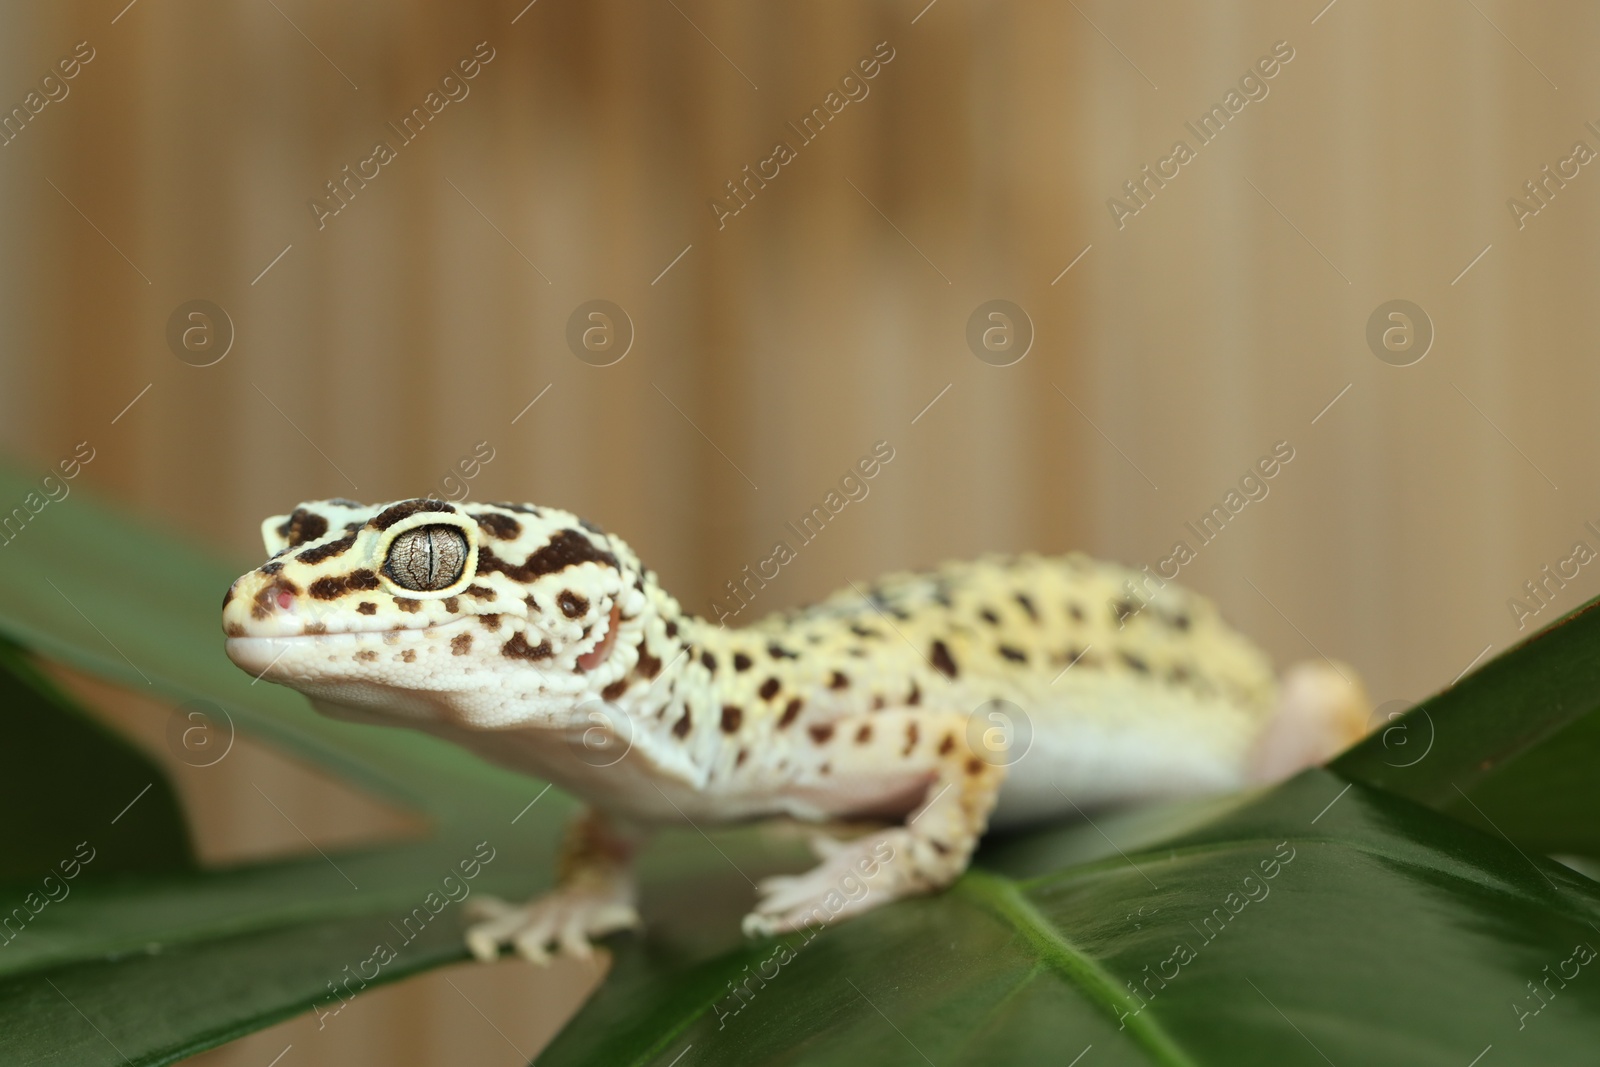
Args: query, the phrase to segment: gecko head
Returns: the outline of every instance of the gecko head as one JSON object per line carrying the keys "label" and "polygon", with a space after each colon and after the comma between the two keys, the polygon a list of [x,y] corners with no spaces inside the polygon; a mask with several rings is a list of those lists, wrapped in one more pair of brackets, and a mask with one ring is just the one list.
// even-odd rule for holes
{"label": "gecko head", "polygon": [[308,694],[321,708],[415,720],[439,719],[486,729],[562,721],[632,669],[648,605],[640,569],[624,545],[567,512],[522,505],[449,503],[429,498],[369,506],[336,499],[307,503],[262,523],[269,561],[233,582],[222,606],[227,655],[244,671]]}

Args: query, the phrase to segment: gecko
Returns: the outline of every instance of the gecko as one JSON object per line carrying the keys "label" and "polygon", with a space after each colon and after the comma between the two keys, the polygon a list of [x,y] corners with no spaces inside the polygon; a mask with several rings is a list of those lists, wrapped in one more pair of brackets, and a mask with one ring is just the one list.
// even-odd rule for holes
{"label": "gecko", "polygon": [[[1276,678],[1266,654],[1224,622],[1211,601],[1169,582],[1151,593],[1147,574],[1083,555],[995,555],[850,585],[814,605],[781,612],[739,629],[686,613],[622,539],[564,510],[525,504],[457,503],[424,497],[370,506],[339,498],[305,503],[261,525],[269,560],[231,583],[221,613],[228,657],[248,673],[302,692],[319,712],[342,719],[418,729],[562,788],[586,802],[565,833],[552,890],[528,903],[479,902],[465,938],[472,954],[489,961],[507,946],[534,962],[592,955],[592,939],[640,925],[632,861],[653,830],[783,818],[816,825],[813,870],[764,879],[742,929],[767,937],[945,887],[962,874],[985,830],[1053,819],[1141,799],[1220,793],[1268,783],[1326,759],[1365,733],[1370,703],[1351,669],[1329,660],[1309,661]],[[871,891],[842,899],[836,887],[861,876]],[[865,822],[875,828],[848,839],[829,828]]]}

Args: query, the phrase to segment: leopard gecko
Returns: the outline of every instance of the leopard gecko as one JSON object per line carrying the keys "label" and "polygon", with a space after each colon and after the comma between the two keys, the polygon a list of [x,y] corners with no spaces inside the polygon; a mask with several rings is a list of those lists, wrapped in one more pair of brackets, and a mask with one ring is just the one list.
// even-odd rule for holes
{"label": "leopard gecko", "polygon": [[875,820],[879,828],[845,841],[819,833],[812,842],[820,864],[805,874],[767,878],[743,927],[750,935],[772,935],[808,924],[844,877],[870,871],[869,893],[845,902],[843,915],[946,886],[963,872],[985,828],[1045,819],[1135,799],[1233,790],[1279,778],[1328,757],[1364,732],[1368,703],[1352,672],[1326,660],[1300,665],[1278,682],[1265,655],[1223,622],[1211,602],[1169,583],[1151,596],[1146,574],[1077,554],[994,556],[852,585],[820,602],[734,630],[685,613],[623,540],[564,510],[520,504],[451,503],[429,498],[369,506],[338,498],[307,503],[262,524],[269,561],[233,582],[222,607],[227,655],[248,673],[300,690],[325,715],[423,730],[563,788],[588,802],[562,845],[555,890],[525,905],[487,901],[466,936],[473,954],[491,960],[505,944],[541,963],[554,951],[587,957],[591,939],[639,923],[630,861],[652,828],[784,817],[817,824]]}

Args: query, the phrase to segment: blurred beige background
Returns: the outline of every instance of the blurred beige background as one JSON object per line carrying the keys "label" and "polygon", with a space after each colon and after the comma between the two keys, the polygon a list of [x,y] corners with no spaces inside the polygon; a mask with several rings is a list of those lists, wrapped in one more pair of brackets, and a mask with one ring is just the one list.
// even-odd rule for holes
{"label": "blurred beige background", "polygon": [[[896,458],[754,604],[747,617],[814,598],[849,579],[991,550],[1071,548],[1154,567],[1277,441],[1295,457],[1181,573],[1283,662],[1324,653],[1357,664],[1377,701],[1418,699],[1600,589],[1600,568],[1582,568],[1520,632],[1508,600],[1561,561],[1600,515],[1591,427],[1600,378],[1593,329],[1600,177],[1574,162],[1554,181],[1578,140],[1600,151],[1600,8],[1575,2],[1311,2],[737,4],[697,1],[313,5],[300,0],[113,0],[15,8],[0,39],[0,106],[15,107],[82,40],[94,57],[0,149],[0,448],[41,469],[88,439],[97,453],[79,482],[181,536],[250,562],[261,518],[308,498],[395,499],[430,492],[482,441],[494,450],[470,495],[568,506],[628,538],[688,606],[701,611],[881,438]],[[592,972],[507,965],[442,973],[377,994],[334,1036],[302,1018],[203,1057],[205,1064],[303,1064],[523,1063],[575,1007]],[[223,774],[182,777],[209,857],[233,859],[305,847],[255,799],[249,778],[276,783],[319,840],[341,843],[404,830],[405,819],[254,747]],[[168,317],[195,298],[224,307],[236,337],[220,363],[195,368],[168,350]],[[625,359],[597,368],[568,350],[567,319],[591,298],[623,307],[636,335]],[[997,297],[1022,307],[1035,334],[1025,359],[997,368],[968,350],[968,316]],[[1394,298],[1420,305],[1436,333],[1422,361],[1394,367],[1367,346],[1368,317]],[[790,130],[883,41],[894,56],[808,145]],[[409,144],[391,131],[481,41],[494,56]],[[722,227],[710,202],[781,139],[797,154]],[[309,203],[382,139],[397,153],[320,228]],[[1189,130],[1279,43],[1281,62],[1209,144]],[[1123,190],[1183,139],[1196,153],[1140,206]],[[121,722],[158,750],[163,711],[95,691]],[[1518,222],[1508,197],[1541,209]]]}

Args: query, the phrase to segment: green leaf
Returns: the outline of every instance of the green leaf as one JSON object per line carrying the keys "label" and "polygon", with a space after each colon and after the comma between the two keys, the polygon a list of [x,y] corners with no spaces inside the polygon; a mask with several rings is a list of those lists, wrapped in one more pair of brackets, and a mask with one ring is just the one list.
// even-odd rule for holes
{"label": "green leaf", "polygon": [[[745,881],[711,866],[697,888],[703,906],[660,915],[648,941],[619,940],[617,966],[597,995],[538,1060],[542,1065],[665,1063],[692,1044],[695,1063],[1067,1063],[1092,1044],[1094,1064],[1243,1065],[1323,1062],[1463,1067],[1491,1043],[1508,1054],[1502,1062],[1588,1064],[1600,1042],[1600,962],[1586,966],[1521,1027],[1512,1006],[1539,1007],[1523,983],[1541,980],[1582,942],[1600,945],[1600,886],[1551,861],[1527,859],[1510,846],[1411,803],[1316,770],[1164,844],[1135,843],[1134,833],[1159,836],[1159,827],[1102,821],[1122,852],[1092,844],[1093,827],[1057,828],[989,849],[952,891],[898,904],[819,932],[723,949],[705,944],[702,930],[732,931],[740,913],[725,906]],[[1037,871],[1038,858],[1056,849],[1111,853],[1062,869]],[[1293,850],[1269,879],[1261,865]],[[1193,954],[1187,964],[1176,963],[1180,943]]]}
{"label": "green leaf", "polygon": [[1331,764],[1329,768],[1353,781],[1381,788],[1445,812],[1490,833],[1503,834],[1530,853],[1566,852],[1600,856],[1600,792],[1591,773],[1600,759],[1600,601],[1595,599],[1489,662],[1470,675],[1377,731]]}
{"label": "green leaf", "polygon": [[16,893],[0,887],[0,914],[23,900],[23,892],[41,889],[40,879],[53,875],[52,892],[65,871],[83,866],[77,860],[92,856],[88,869],[98,876],[121,871],[153,871],[193,867],[186,826],[176,797],[162,770],[134,747],[87,716],[16,647],[0,637],[0,707],[4,708],[7,724],[5,745],[0,745],[0,811],[27,814],[9,819],[0,850],[0,884],[21,883]]}
{"label": "green leaf", "polygon": [[[385,920],[364,917],[309,923],[195,943],[171,950],[159,947],[113,961],[89,963],[0,980],[0,1062],[84,1067],[167,1064],[315,1007],[324,1026],[336,1027],[342,997],[464,958],[459,910],[452,916],[444,913],[407,943]],[[377,967],[374,950],[380,943],[394,946],[397,955],[389,965]],[[368,984],[357,972],[358,967],[376,978]]]}

